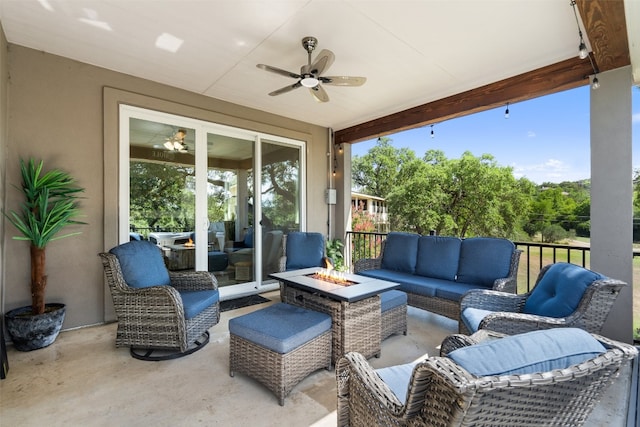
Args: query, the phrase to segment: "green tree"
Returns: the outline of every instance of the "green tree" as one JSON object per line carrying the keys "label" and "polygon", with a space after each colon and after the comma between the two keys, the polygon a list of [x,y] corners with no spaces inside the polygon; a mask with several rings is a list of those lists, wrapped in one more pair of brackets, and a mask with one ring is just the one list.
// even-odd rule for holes
{"label": "green tree", "polygon": [[352,181],[355,188],[369,195],[380,197],[386,197],[392,190],[396,184],[398,174],[403,164],[415,159],[415,153],[411,150],[407,148],[396,148],[391,145],[392,139],[385,137],[380,137],[375,146],[370,149],[368,153],[362,156],[354,156],[352,163]]}

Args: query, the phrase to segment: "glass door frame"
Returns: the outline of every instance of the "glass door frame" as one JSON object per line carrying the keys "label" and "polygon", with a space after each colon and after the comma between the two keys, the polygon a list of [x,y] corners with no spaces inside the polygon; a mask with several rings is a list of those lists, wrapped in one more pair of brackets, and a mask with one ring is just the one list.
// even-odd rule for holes
{"label": "glass door frame", "polygon": [[[261,140],[265,139],[298,148],[299,152],[299,180],[300,190],[299,199],[300,230],[305,231],[306,224],[306,141],[283,137],[220,124],[120,103],[119,107],[118,204],[118,242],[124,243],[129,241],[129,191],[130,177],[129,173],[130,151],[130,119],[134,118],[184,126],[195,130],[195,164],[196,178],[195,211],[196,259],[195,270],[200,271],[207,271],[207,241],[206,237],[209,224],[207,213],[207,133],[214,133],[253,141],[254,145],[253,167],[254,173],[253,179],[254,197],[261,191],[261,171],[262,165]],[[261,277],[262,265],[262,245],[255,245],[254,281],[221,288],[221,294],[236,295],[246,295],[266,290]],[[261,218],[261,204],[254,201],[253,212],[254,218]],[[262,231],[260,227],[255,227],[255,241],[262,242]],[[240,288],[233,292],[228,291],[222,292],[227,288]],[[278,285],[276,284],[267,287],[276,289]]]}

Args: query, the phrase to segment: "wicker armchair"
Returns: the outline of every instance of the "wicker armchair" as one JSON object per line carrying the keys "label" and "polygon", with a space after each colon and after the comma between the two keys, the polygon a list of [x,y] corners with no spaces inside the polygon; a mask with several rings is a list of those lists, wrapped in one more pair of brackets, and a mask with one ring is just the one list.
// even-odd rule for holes
{"label": "wicker armchair", "polygon": [[572,365],[567,368],[531,374],[476,377],[444,355],[449,351],[489,339],[497,339],[499,334],[486,334],[482,331],[472,336],[454,335],[444,340],[440,357],[431,357],[413,367],[405,401],[400,401],[388,385],[359,353],[348,353],[336,365],[337,389],[337,426],[427,426],[431,427],[458,426],[574,426],[583,425],[597,401],[618,374],[621,365],[638,355],[635,347],[594,335],[606,348],[606,352],[581,363]]}
{"label": "wicker armchair", "polygon": [[[219,303],[216,278],[207,272],[174,272],[166,270],[159,250],[157,250],[160,265],[139,264],[141,269],[164,269],[170,280],[170,284],[157,286],[139,287],[130,286],[125,279],[118,257],[111,253],[100,253],[107,282],[111,293],[118,322],[116,341],[116,347],[128,346],[133,357],[145,360],[163,360],[181,357],[201,349],[209,340],[208,329],[217,324],[220,318]],[[151,245],[157,249],[153,244],[144,241],[136,243],[142,245]],[[155,350],[161,350],[158,354],[151,354]],[[135,242],[125,243],[129,246]]]}
{"label": "wicker armchair", "polygon": [[[476,290],[466,293],[460,302],[461,318],[459,325],[459,333],[468,334],[475,332],[475,328],[468,325],[472,323],[468,321],[469,313],[466,309],[476,309],[482,317],[477,329],[486,329],[511,335],[522,333],[534,330],[562,327],[578,327],[596,335],[600,332],[613,304],[624,286],[624,282],[602,276],[589,284],[579,298],[575,310],[566,315],[556,317],[527,313],[527,301],[536,291],[545,276],[553,266],[566,263],[558,263],[544,266],[538,276],[533,289],[528,293],[516,295],[492,290]],[[569,288],[573,284],[568,281],[561,284]],[[583,268],[575,266],[576,270]],[[555,294],[557,299],[561,294]]]}

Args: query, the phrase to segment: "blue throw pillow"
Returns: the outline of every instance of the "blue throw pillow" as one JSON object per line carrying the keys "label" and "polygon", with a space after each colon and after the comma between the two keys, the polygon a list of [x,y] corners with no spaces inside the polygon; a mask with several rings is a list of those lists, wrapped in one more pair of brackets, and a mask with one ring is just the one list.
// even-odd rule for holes
{"label": "blue throw pillow", "polygon": [[521,375],[567,368],[572,365],[578,364],[606,352],[602,344],[586,331],[576,328],[558,328],[547,330],[540,330],[531,332],[483,342],[479,344],[461,348],[451,352],[448,356],[459,365],[475,376]]}
{"label": "blue throw pillow", "polygon": [[131,287],[140,288],[170,284],[170,278],[163,259],[160,248],[148,241],[132,241],[120,245],[111,249],[110,253],[114,254],[118,259],[125,282]]}
{"label": "blue throw pillow", "polygon": [[458,282],[481,285],[490,288],[492,287],[496,279],[508,277],[512,256],[515,249],[515,244],[507,239],[497,238],[476,237],[462,240],[457,278]]}
{"label": "blue throw pillow", "polygon": [[460,257],[461,239],[456,237],[430,236],[420,236],[418,243],[418,249],[415,273],[422,276],[454,281],[458,270],[458,262]]}
{"label": "blue throw pillow", "polygon": [[548,269],[533,289],[523,308],[524,313],[557,318],[566,317],[575,311],[585,291],[590,284],[597,280],[604,279],[603,275],[570,263],[556,263]]}
{"label": "blue throw pillow", "polygon": [[321,233],[313,232],[291,232],[287,235],[286,248],[286,270],[292,270],[313,267],[318,267],[322,266],[322,260],[324,256],[324,237]]}
{"label": "blue throw pillow", "polygon": [[413,274],[415,270],[418,248],[418,244],[419,234],[392,232],[387,235],[381,264],[381,268],[396,271],[400,271]]}

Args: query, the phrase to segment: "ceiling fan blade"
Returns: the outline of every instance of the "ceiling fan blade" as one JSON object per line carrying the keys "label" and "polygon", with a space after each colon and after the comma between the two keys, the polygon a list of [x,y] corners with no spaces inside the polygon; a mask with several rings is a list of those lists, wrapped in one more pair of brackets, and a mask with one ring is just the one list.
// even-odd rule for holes
{"label": "ceiling fan blade", "polygon": [[286,86],[282,88],[269,93],[270,96],[275,96],[280,95],[284,93],[286,93],[292,90],[302,86],[300,82],[296,82],[295,84]]}
{"label": "ceiling fan blade", "polygon": [[333,63],[335,59],[335,55],[330,50],[323,49],[318,55],[313,63],[309,67],[309,72],[316,75],[316,76],[321,74],[329,68]]}
{"label": "ceiling fan blade", "polygon": [[263,70],[275,73],[286,77],[296,78],[300,78],[302,77],[298,74],[278,68],[263,64],[256,64],[257,68],[263,69]]}
{"label": "ceiling fan blade", "polygon": [[316,85],[315,87],[311,88],[309,88],[309,90],[316,100],[316,101],[321,102],[327,102],[329,101],[329,97],[325,90],[323,89],[321,85]]}
{"label": "ceiling fan blade", "polygon": [[328,76],[326,77],[319,77],[319,79],[322,83],[330,85],[343,86],[359,86],[363,85],[366,81],[365,77],[338,76]]}

